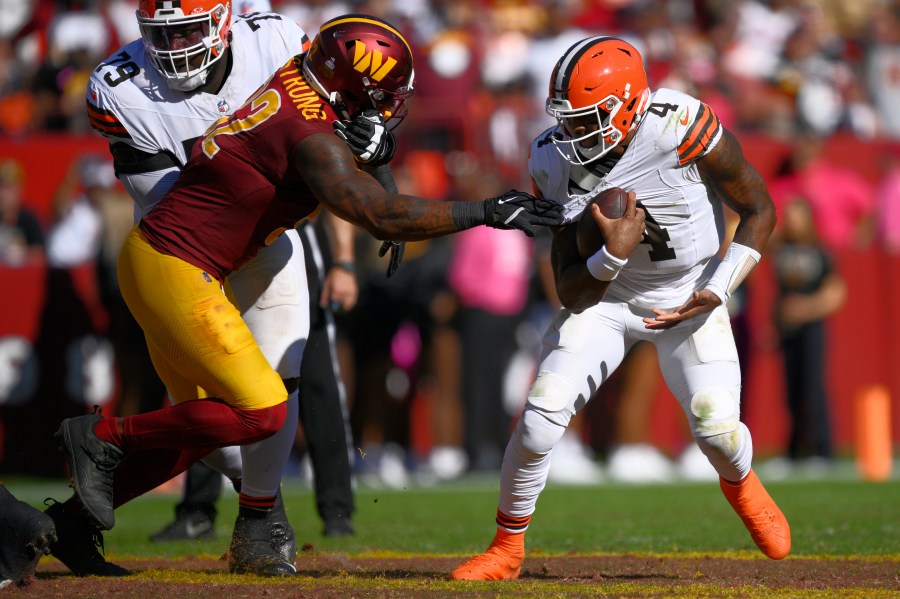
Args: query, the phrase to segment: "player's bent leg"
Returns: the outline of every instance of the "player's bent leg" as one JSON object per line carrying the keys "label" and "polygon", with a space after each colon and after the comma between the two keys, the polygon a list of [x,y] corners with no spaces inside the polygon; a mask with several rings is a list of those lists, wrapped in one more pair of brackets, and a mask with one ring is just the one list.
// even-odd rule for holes
{"label": "player's bent leg", "polygon": [[41,556],[50,553],[50,546],[58,540],[54,523],[51,518],[24,502],[18,499],[0,482],[0,589],[14,582],[18,587],[27,586],[33,578],[36,566]]}
{"label": "player's bent leg", "polygon": [[748,429],[743,423],[737,422],[734,430],[716,435],[696,438],[698,445],[720,474],[720,486],[727,500],[743,522],[754,542],[765,555],[773,559],[783,559],[789,552],[792,545],[788,521],[750,467],[752,458],[752,440]]}
{"label": "player's bent leg", "polygon": [[[485,552],[469,560],[454,570],[449,577],[456,580],[495,580],[516,579],[520,574],[525,555],[524,544],[525,533],[539,494],[544,487],[548,476],[551,450],[563,435],[566,426],[554,421],[561,419],[566,423],[572,414],[565,410],[551,416],[528,404],[507,446],[501,471],[501,486],[500,507],[497,513],[497,531],[493,541]],[[509,513],[528,514],[516,517]]]}

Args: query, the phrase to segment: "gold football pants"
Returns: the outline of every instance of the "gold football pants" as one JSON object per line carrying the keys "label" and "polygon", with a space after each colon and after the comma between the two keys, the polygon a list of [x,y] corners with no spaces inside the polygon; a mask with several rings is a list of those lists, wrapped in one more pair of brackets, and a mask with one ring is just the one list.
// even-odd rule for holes
{"label": "gold football pants", "polygon": [[143,330],[155,368],[176,403],[207,396],[220,398],[233,407],[244,409],[259,409],[273,406],[286,401],[287,393],[279,375],[269,365],[236,307],[228,300],[217,280],[202,270],[177,257],[160,253],[149,244],[139,228],[135,227],[125,242],[118,261],[118,278],[121,292],[130,310]]}

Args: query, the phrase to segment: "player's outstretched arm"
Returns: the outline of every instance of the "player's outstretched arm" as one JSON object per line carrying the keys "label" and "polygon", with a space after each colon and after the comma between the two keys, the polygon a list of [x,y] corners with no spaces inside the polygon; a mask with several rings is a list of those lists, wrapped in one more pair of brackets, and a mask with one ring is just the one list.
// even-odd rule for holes
{"label": "player's outstretched arm", "polygon": [[294,164],[320,202],[336,215],[367,230],[374,238],[407,241],[427,239],[482,225],[505,229],[518,229],[532,236],[534,225],[557,225],[562,223],[561,208],[555,204],[537,199],[523,192],[508,192],[500,197],[468,202],[463,201],[441,202],[400,194],[388,194],[374,178],[358,169],[350,151],[336,135],[316,134],[305,138],[294,150]]}

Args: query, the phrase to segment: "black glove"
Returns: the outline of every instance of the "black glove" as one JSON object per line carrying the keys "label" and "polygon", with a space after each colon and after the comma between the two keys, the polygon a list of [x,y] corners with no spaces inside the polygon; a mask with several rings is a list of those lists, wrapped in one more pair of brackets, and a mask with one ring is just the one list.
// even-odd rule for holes
{"label": "black glove", "polygon": [[378,252],[378,257],[383,257],[390,251],[389,263],[386,272],[386,277],[391,277],[398,269],[403,258],[405,247],[405,242],[385,241],[381,246]]}
{"label": "black glove", "polygon": [[382,116],[375,109],[369,109],[349,120],[334,121],[332,124],[336,134],[346,143],[359,162],[375,166],[387,163],[392,159],[396,148],[396,142],[392,133],[386,130]]}
{"label": "black glove", "polygon": [[530,237],[534,236],[533,225],[557,226],[562,225],[564,221],[561,205],[515,190],[511,190],[499,196],[479,202],[454,202],[451,209],[454,220],[460,230],[483,224],[498,229],[519,229]]}

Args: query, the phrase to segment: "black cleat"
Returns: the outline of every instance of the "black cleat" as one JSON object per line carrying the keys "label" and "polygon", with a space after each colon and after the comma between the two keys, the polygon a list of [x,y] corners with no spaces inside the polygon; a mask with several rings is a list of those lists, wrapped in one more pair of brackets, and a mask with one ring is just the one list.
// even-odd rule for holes
{"label": "black cleat", "polygon": [[356,534],[351,520],[348,516],[338,516],[336,517],[326,519],[324,523],[323,534],[326,537],[337,537],[352,536]]}
{"label": "black cleat", "polygon": [[180,505],[176,507],[175,520],[160,531],[150,536],[150,540],[154,542],[161,542],[187,540],[212,539],[216,537],[214,525],[215,509],[212,505],[211,512],[203,506],[186,506]]}
{"label": "black cleat", "polygon": [[50,553],[67,567],[77,576],[121,577],[131,575],[130,571],[120,566],[106,561],[98,549],[104,550],[102,531],[85,515],[66,512],[62,503],[54,502],[44,512],[55,524],[59,539],[50,545]]}
{"label": "black cleat", "polygon": [[229,570],[233,573],[246,573],[269,577],[292,576],[296,574],[296,539],[292,528],[286,516],[282,497],[279,490],[274,508],[266,512],[241,506],[236,520],[229,552]]}
{"label": "black cleat", "polygon": [[15,498],[4,485],[0,483],[0,589],[14,582],[19,587],[28,585],[34,577],[34,573],[41,556],[50,553],[50,546],[57,538],[55,526],[52,519],[28,504]]}
{"label": "black cleat", "polygon": [[102,418],[102,409],[96,406],[92,414],[63,420],[55,436],[60,442],[60,447],[64,454],[69,465],[75,493],[87,512],[94,520],[102,531],[113,528],[115,521],[113,502],[113,471],[123,458],[122,450],[111,444],[101,440],[94,434],[94,427]]}

